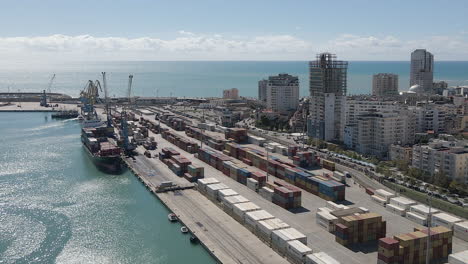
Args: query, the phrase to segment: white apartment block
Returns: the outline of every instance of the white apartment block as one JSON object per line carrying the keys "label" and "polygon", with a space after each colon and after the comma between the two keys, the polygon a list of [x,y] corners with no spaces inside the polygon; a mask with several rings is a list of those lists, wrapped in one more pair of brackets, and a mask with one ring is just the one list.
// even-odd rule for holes
{"label": "white apartment block", "polygon": [[414,143],[414,116],[410,111],[402,110],[399,111],[392,111],[388,112],[372,111],[361,114],[357,117],[355,124],[347,125],[345,128],[344,141],[347,146],[362,154],[374,156],[383,159],[389,159],[389,148],[392,144],[405,145]]}
{"label": "white apartment block", "polygon": [[299,80],[297,76],[292,76],[288,74],[279,74],[278,76],[269,76],[266,92],[266,97],[267,109],[276,112],[281,112],[294,111],[297,109],[299,102]]}
{"label": "white apartment block", "polygon": [[367,97],[357,96],[352,97],[348,97],[346,101],[344,115],[344,120],[341,122],[346,125],[355,125],[357,121],[357,117],[362,114],[369,112],[383,111],[384,112],[406,109],[405,107],[399,104],[394,101],[387,101],[379,100]]}
{"label": "white apartment block", "polygon": [[381,97],[398,95],[399,94],[398,87],[398,75],[389,73],[381,73],[373,75],[372,95]]}
{"label": "white apartment block", "polygon": [[465,142],[456,141],[436,140],[438,139],[432,141],[427,145],[414,145],[413,147],[412,166],[422,170],[432,175],[442,172],[450,178],[464,183],[468,183],[468,144]]}

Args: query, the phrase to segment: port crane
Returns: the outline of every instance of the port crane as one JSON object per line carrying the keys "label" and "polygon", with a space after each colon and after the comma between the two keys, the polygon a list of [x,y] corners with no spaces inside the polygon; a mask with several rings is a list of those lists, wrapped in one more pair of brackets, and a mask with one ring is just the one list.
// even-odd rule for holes
{"label": "port crane", "polygon": [[132,85],[133,75],[129,75],[128,85],[127,92],[128,101],[128,105],[124,104],[122,108],[121,115],[121,133],[124,143],[124,148],[127,154],[133,151],[136,147],[135,145],[130,143],[128,135],[127,111],[128,110],[130,110],[131,106],[131,91]]}
{"label": "port crane", "polygon": [[[103,83],[103,87],[105,96],[104,104],[105,102],[105,111],[107,119],[107,126],[110,127],[112,126],[111,121],[111,112],[109,102],[108,92],[107,85],[106,72],[102,72]],[[100,84],[99,87],[101,88]],[[98,82],[97,80],[96,82]],[[102,89],[101,90],[102,92]]]}
{"label": "port crane", "polygon": [[53,74],[48,84],[47,89],[43,90],[43,93],[40,102],[40,106],[42,106],[47,107],[48,105],[47,101],[47,97],[46,90],[49,95],[51,92],[51,88],[55,79],[56,75],[54,74]]}
{"label": "port crane", "polygon": [[80,100],[82,104],[81,113],[84,116],[88,117],[89,120],[92,115],[93,119],[97,119],[97,114],[94,109],[94,105],[97,101],[99,98],[99,90],[102,89],[99,81],[97,79],[94,83],[92,80],[88,80],[84,88],[80,93]]}

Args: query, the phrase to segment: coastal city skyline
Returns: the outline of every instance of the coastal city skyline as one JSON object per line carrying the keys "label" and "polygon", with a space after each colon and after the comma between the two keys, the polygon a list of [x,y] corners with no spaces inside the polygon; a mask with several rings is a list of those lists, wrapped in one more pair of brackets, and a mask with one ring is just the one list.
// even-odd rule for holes
{"label": "coastal city skyline", "polygon": [[0,66],[0,263],[89,264],[104,263],[345,264],[468,264],[468,24],[464,18],[468,7],[465,1],[373,1],[367,0],[345,1],[226,1],[212,0],[194,1],[106,0],[98,1],[20,0],[3,3],[0,16]]}

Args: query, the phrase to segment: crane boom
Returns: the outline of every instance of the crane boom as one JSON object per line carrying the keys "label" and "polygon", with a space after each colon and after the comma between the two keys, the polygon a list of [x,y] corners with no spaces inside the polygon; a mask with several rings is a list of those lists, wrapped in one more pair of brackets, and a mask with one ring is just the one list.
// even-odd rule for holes
{"label": "crane boom", "polygon": [[131,91],[132,85],[133,75],[129,75],[128,85],[127,96],[129,101],[129,105],[131,102]]}
{"label": "crane boom", "polygon": [[57,74],[53,74],[49,82],[47,89],[47,93],[51,93],[51,88],[55,79],[56,75]]}

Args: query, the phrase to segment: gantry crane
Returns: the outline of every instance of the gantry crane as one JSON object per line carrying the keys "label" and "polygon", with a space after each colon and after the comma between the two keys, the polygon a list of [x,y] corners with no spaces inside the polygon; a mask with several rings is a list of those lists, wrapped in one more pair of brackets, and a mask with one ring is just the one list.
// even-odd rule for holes
{"label": "gantry crane", "polygon": [[47,101],[47,97],[46,90],[49,95],[51,92],[51,88],[55,79],[56,75],[54,74],[53,74],[49,82],[47,87],[43,92],[40,103],[40,106],[44,106],[47,107],[48,105]]}

